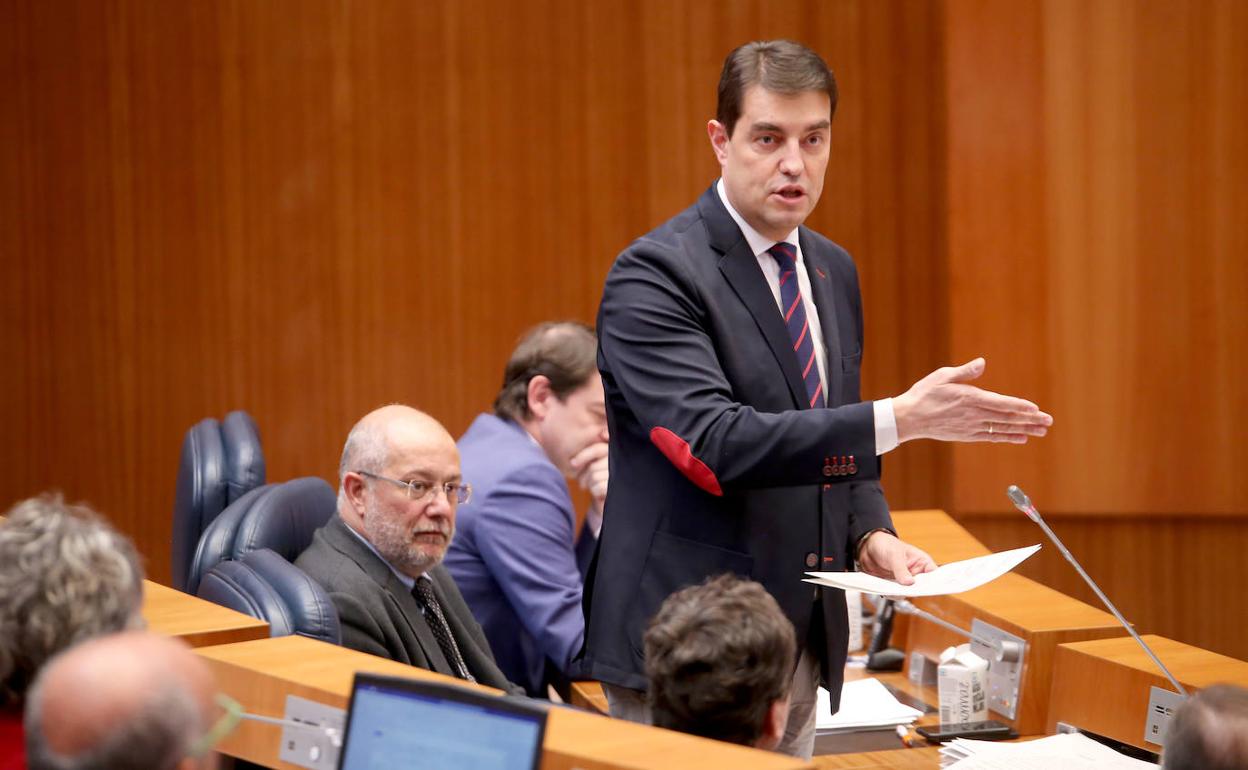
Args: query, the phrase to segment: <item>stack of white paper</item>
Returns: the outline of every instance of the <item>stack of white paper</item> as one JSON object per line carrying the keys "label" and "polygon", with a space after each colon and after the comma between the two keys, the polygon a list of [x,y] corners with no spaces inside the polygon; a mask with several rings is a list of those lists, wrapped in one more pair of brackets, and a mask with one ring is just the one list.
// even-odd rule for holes
{"label": "stack of white paper", "polygon": [[889,596],[918,597],[961,593],[983,585],[1003,575],[1040,549],[1038,545],[1011,550],[942,565],[932,572],[915,575],[913,585],[905,586],[890,580],[858,572],[808,572],[806,582],[833,587]]}
{"label": "stack of white paper", "polygon": [[909,724],[921,716],[922,712],[901,703],[876,679],[867,678],[843,683],[839,712],[834,715],[830,714],[829,692],[819,687],[816,720],[816,731],[822,733],[845,732],[879,729],[892,729],[899,724]]}
{"label": "stack of white paper", "polygon": [[941,767],[951,770],[1049,770],[1056,767],[1065,770],[1156,770],[1156,765],[1125,756],[1079,733],[1068,733],[1025,742],[1009,743],[956,739],[945,744],[940,749]]}

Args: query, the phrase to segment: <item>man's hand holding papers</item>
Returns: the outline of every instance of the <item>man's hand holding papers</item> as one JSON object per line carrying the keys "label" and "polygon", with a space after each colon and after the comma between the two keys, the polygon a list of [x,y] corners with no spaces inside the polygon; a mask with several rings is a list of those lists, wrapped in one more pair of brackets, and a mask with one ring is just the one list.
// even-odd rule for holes
{"label": "man's hand holding papers", "polygon": [[1008,572],[1040,549],[1038,545],[1020,548],[942,565],[931,571],[914,575],[913,584],[906,585],[880,577],[858,572],[808,572],[806,581],[814,584],[889,596],[916,597],[962,593],[990,582]]}

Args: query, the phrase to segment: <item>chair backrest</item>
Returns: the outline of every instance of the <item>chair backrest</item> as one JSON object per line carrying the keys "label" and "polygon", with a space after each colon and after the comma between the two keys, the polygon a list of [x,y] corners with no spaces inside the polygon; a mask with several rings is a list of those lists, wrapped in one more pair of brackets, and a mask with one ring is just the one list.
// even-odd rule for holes
{"label": "chair backrest", "polygon": [[222,442],[225,460],[226,506],[235,501],[248,491],[265,483],[266,467],[259,435],[255,422],[247,412],[239,410],[227,414],[221,425]]}
{"label": "chair backrest", "polygon": [[325,591],[304,572],[270,549],[258,549],[245,554],[241,559],[221,562],[208,571],[200,581],[198,594],[201,598],[267,621],[270,626],[270,636],[301,635],[341,645],[341,629],[337,613]]}
{"label": "chair backrest", "polygon": [[310,545],[313,533],[327,522],[336,509],[336,494],[322,478],[306,477],[279,484],[272,484],[252,489],[226,508],[207,527],[201,536],[187,572],[187,593],[197,593],[202,576],[222,561],[239,560],[249,552],[267,548],[291,562]]}
{"label": "chair backrest", "polygon": [[265,465],[259,435],[253,420],[246,412],[236,411],[228,414],[223,423],[208,417],[189,429],[182,446],[177,476],[172,527],[171,558],[173,586],[186,592],[191,561],[201,535],[207,527],[227,506],[241,497],[248,491],[264,483]]}

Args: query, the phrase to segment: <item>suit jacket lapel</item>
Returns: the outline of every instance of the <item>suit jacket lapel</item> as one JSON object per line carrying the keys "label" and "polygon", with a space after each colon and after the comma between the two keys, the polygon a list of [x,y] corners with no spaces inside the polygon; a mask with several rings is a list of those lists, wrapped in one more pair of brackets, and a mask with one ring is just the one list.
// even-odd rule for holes
{"label": "suit jacket lapel", "polygon": [[816,252],[807,229],[803,227],[799,229],[799,240],[817,312],[825,350],[827,405],[833,407],[841,405],[841,350],[830,268]]}
{"label": "suit jacket lapel", "polygon": [[732,217],[723,206],[713,185],[698,202],[700,213],[707,224],[711,247],[723,255],[718,264],[720,271],[751,314],[782,371],[796,407],[808,408],[804,385],[796,357],[793,352],[793,344],[770,289],[753,253]]}
{"label": "suit jacket lapel", "polygon": [[456,675],[432,633],[420,607],[405,585],[398,579],[388,565],[368,548],[336,514],[331,520],[326,535],[331,545],[358,564],[365,573],[388,593],[398,605],[405,621],[425,657],[424,661],[412,660],[414,665],[452,676]]}

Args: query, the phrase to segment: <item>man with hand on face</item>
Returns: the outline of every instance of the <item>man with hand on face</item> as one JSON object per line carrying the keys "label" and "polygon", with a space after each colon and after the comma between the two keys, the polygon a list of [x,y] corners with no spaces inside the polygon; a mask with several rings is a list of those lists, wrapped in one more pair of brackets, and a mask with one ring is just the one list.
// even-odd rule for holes
{"label": "man with hand on face", "polygon": [[450,576],[440,564],[454,535],[456,508],[470,498],[472,489],[461,476],[458,450],[450,434],[432,417],[404,405],[389,405],[369,413],[352,428],[344,447],[339,470],[338,514],[314,534],[312,544],[294,563],[327,590],[340,618],[344,646],[452,676],[511,691],[516,689],[498,669],[486,640]]}
{"label": "man with hand on face", "polygon": [[837,710],[847,648],[848,622],[843,592],[803,584],[804,571],[858,569],[909,584],[914,573],[934,569],[931,557],[896,537],[881,487],[878,456],[911,439],[1021,442],[1044,434],[1052,419],[1031,403],[967,385],[984,370],[984,360],[936,370],[898,397],[863,403],[858,392],[863,342],[861,300],[855,266],[845,250],[802,225],[820,198],[829,154],[837,91],[832,74],[817,53],[789,40],[745,44],[727,55],[719,85],[717,116],[706,127],[722,175],[692,207],[629,246],[617,259],[607,278],[598,318],[599,358],[611,434],[610,463],[612,482],[597,559],[586,583],[586,671],[603,682],[613,715],[646,721],[642,634],[647,621],[671,592],[725,571],[754,579],[770,592],[795,627],[798,650],[787,729],[779,750],[809,758],[813,748],[817,684],[825,685]]}
{"label": "man with hand on face", "polygon": [[[446,565],[484,631],[501,670],[533,696],[545,696],[547,683],[561,689],[565,677],[580,674],[571,661],[583,643],[582,577],[597,539],[607,487],[607,432],[601,380],[596,367],[596,338],[591,328],[575,322],[543,323],[525,334],[509,359],[493,413],[479,415],[458,443],[465,475],[474,481],[473,499],[459,509],[459,532],[447,555]],[[576,518],[567,480],[573,478],[593,495],[585,525],[574,548]]]}

